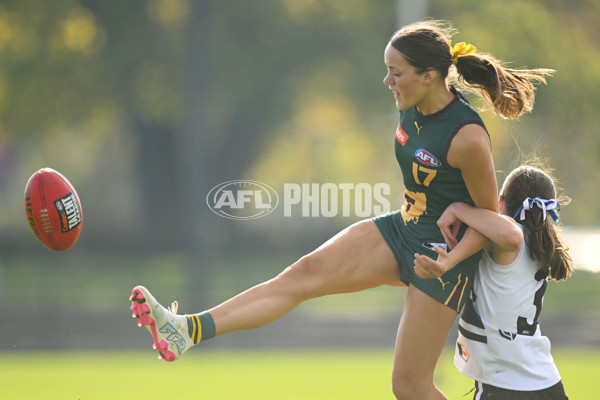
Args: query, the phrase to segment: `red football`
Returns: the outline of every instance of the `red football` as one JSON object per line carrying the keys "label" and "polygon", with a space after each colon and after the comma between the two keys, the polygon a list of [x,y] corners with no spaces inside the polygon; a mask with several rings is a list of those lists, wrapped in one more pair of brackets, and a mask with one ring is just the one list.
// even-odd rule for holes
{"label": "red football", "polygon": [[25,190],[25,212],[30,228],[43,245],[54,251],[65,251],[72,247],[78,240],[82,225],[82,212],[80,200],[74,188],[62,174],[50,168],[44,168],[35,172],[27,182]]}

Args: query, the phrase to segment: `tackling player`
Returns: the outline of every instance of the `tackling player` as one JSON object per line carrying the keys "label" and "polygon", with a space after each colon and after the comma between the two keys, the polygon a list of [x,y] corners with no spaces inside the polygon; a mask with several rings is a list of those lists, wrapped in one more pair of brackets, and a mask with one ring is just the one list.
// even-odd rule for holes
{"label": "tackling player", "polygon": [[[510,173],[503,185],[498,203],[501,214],[460,203],[451,204],[442,215],[438,224],[449,239],[449,244],[455,243],[451,227],[455,227],[457,221],[465,223],[490,239],[479,265],[472,291],[459,320],[459,331],[454,360],[456,367],[465,375],[475,380],[475,399],[520,400],[567,400],[559,373],[550,352],[550,343],[547,337],[542,336],[538,320],[549,278],[558,281],[567,279],[572,273],[572,260],[553,223],[558,221],[557,211],[570,199],[556,200],[556,190],[552,178],[543,170],[529,166],[521,166]],[[435,247],[439,257],[438,261],[416,254],[415,262],[419,267],[429,269],[449,255],[442,247]]]}

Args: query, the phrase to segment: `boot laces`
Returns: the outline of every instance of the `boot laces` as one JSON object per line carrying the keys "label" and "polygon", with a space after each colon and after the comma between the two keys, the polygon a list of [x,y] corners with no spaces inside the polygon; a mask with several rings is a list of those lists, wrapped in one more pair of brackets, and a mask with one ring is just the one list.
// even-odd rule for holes
{"label": "boot laces", "polygon": [[177,314],[178,308],[178,302],[174,300],[168,308],[169,311],[175,314]]}

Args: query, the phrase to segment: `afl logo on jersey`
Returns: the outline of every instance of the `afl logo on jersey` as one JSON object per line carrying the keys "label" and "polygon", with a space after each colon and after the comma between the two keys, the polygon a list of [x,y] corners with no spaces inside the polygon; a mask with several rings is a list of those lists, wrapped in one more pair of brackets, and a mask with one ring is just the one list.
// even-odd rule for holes
{"label": "afl logo on jersey", "polygon": [[439,160],[432,154],[428,151],[424,149],[421,148],[416,151],[415,156],[418,161],[422,164],[432,167],[439,167],[441,164]]}

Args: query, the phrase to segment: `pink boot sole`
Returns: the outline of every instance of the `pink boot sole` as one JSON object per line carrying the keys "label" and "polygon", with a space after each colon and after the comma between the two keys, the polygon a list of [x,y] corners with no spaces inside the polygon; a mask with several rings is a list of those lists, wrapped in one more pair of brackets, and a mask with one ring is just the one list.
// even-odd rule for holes
{"label": "pink boot sole", "polygon": [[130,307],[133,311],[132,317],[138,319],[138,326],[146,326],[150,332],[154,341],[153,345],[153,349],[158,350],[159,354],[158,358],[171,362],[176,359],[176,354],[169,349],[169,343],[164,339],[159,341],[158,334],[157,336],[156,322],[152,315],[150,307],[146,302],[145,296],[140,289],[137,288],[133,290],[129,299],[133,302]]}

